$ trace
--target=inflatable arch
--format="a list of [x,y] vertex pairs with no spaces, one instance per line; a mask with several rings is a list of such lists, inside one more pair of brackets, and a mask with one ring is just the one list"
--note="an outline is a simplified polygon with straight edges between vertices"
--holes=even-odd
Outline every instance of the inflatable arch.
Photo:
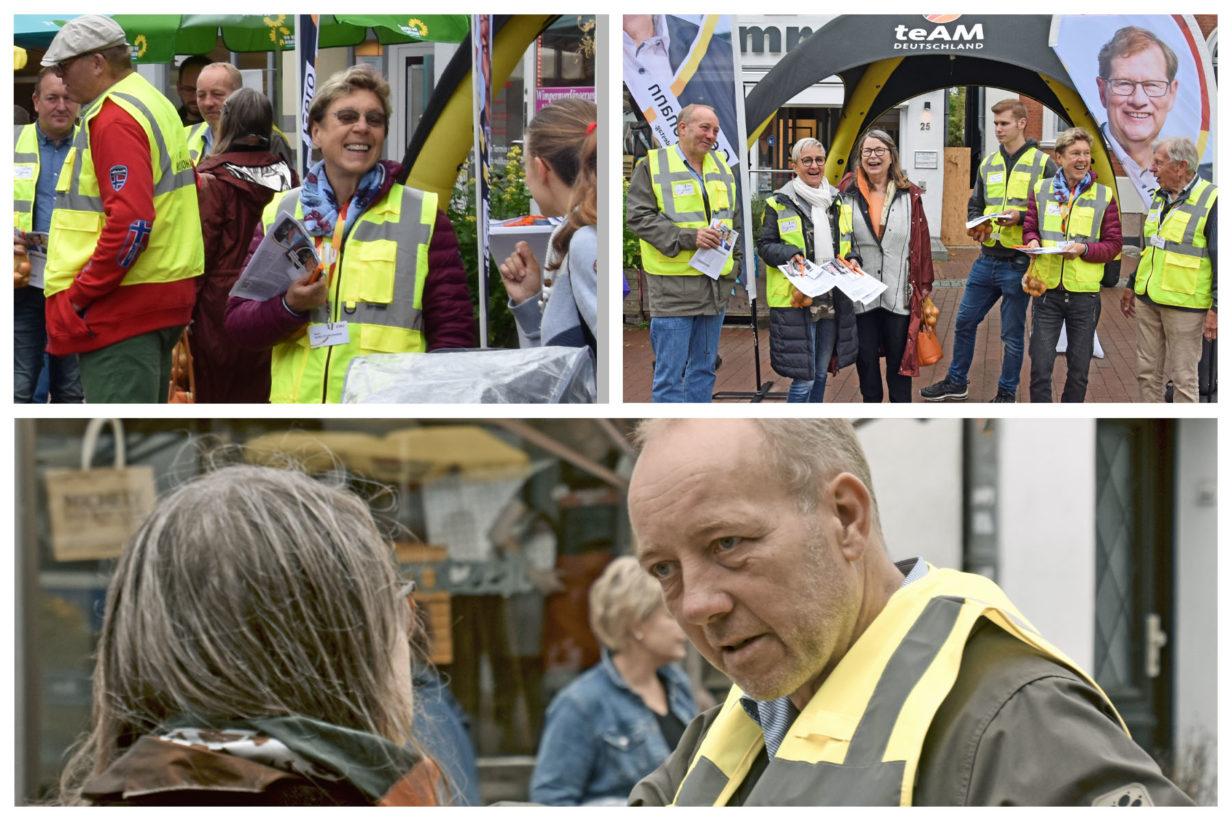
[[827,23],[778,62],[754,88],[745,101],[749,147],[753,146],[778,109],[797,94],[825,77],[839,75],[844,85],[844,107],[827,156],[827,178],[836,185],[846,171],[849,156],[860,133],[879,114],[904,101],[924,93],[951,86],[988,86],[1015,91],[1033,98],[1093,135],[1092,164],[1100,180],[1114,180],[1108,151],[1100,136],[1099,125],[1083,102],[1067,72],[1049,44],[1052,15],[842,15]]
[[[473,149],[473,126],[471,72],[471,44],[469,34],[450,61],[429,100],[424,113],[407,147],[403,162],[403,182],[421,190],[434,192],[446,203],[451,196],[460,165],[466,161]],[[493,21],[495,29],[492,50],[493,88],[499,88],[511,74],[527,48],[559,15],[497,15]]]

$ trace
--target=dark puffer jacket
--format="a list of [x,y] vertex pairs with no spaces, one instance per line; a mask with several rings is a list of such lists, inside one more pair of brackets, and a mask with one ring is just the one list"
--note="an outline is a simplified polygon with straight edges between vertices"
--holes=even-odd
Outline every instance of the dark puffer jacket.
[[[833,290],[813,300],[819,312],[816,318],[810,308],[775,307],[769,309],[771,367],[781,376],[794,379],[815,379],[815,353],[808,334],[808,324],[818,318],[834,317],[839,323],[835,349],[827,370],[832,373],[855,362],[858,346],[858,341],[854,308],[850,300],[840,292]],[[807,248],[802,249],[781,240],[777,221],[768,205],[757,240],[757,252],[760,259],[771,267],[785,264],[798,253],[812,260],[814,252],[814,227],[811,217],[811,209],[798,202],[791,194],[792,185],[790,181],[772,195],[777,201],[799,215]],[[838,193],[827,213],[834,245],[833,254],[838,256]]]
[[278,155],[264,151],[232,151],[219,155],[209,155],[197,167],[197,184],[205,253],[205,274],[197,280],[198,288],[190,334],[196,381],[196,401],[200,403],[267,403],[270,390],[270,351],[255,352],[237,346],[225,331],[224,320],[228,295],[243,268],[251,238],[264,209],[275,193],[297,185],[295,173]]

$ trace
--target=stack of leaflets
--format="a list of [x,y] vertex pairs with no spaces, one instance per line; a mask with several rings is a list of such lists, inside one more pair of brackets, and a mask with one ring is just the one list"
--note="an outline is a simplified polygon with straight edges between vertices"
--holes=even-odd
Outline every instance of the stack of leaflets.
[[280,213],[264,237],[230,292],[231,296],[261,301],[284,294],[293,283],[320,270],[321,262],[313,240],[303,224],[287,213]]
[[851,267],[835,259],[820,264],[801,258],[777,267],[793,286],[809,297],[818,297],[836,287],[855,303],[869,303],[877,299],[887,286],[852,263]]

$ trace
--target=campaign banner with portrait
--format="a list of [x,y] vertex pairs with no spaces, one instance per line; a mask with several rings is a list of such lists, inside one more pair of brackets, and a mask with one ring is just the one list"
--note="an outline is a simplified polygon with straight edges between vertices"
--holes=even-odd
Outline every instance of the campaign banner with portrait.
[[471,15],[471,25],[474,156],[476,175],[476,189],[475,206],[478,249],[478,278],[480,321],[480,348],[487,348],[487,282],[490,266],[489,223],[490,219],[491,141],[493,15]]
[[1193,15],[1056,15],[1049,41],[1094,118],[1099,121],[1102,139],[1114,154],[1147,207],[1158,184],[1150,170],[1153,141],[1166,137],[1183,136],[1195,141],[1200,159],[1199,175],[1212,180],[1215,148],[1216,84],[1208,48]]
[[623,81],[662,147],[677,143],[676,127],[681,109],[688,104],[702,103],[713,107],[719,119],[720,133],[716,148],[727,160],[729,166],[738,165],[743,131],[737,115],[736,78],[732,42],[733,16],[726,15],[623,15]]
[[309,113],[312,101],[316,93],[316,66],[319,36],[319,16],[302,14],[296,17],[295,49],[299,71],[300,93],[300,136],[299,178],[303,179],[311,166],[312,146]]

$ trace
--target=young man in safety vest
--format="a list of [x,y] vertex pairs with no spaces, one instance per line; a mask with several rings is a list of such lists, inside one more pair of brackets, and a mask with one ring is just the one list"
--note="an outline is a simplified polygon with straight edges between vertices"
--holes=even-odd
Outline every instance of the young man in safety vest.
[[[223,106],[229,96],[243,86],[243,77],[239,69],[230,63],[216,62],[205,66],[197,76],[196,99],[198,109],[205,121],[184,127],[190,158],[194,166],[198,165],[205,156],[209,154],[218,135]],[[294,156],[283,132],[275,126],[270,141],[270,150],[281,157],[292,168],[297,168]]]
[[[15,228],[24,234],[48,232],[55,201],[56,182],[71,145],[75,122],[81,107],[68,94],[63,82],[51,68],[42,68],[36,80],[32,101],[38,119],[35,123],[18,129],[15,144],[13,172]],[[47,339],[43,288],[41,276],[14,290],[14,402],[29,403],[34,401],[46,357],[47,365],[47,393],[51,401],[57,403],[80,403],[84,400],[76,356],[58,357],[45,355]]]
[[1100,309],[1100,291],[1106,264],[1120,258],[1122,238],[1118,209],[1112,190],[1097,181],[1091,162],[1091,137],[1082,128],[1071,128],[1057,136],[1054,151],[1060,168],[1054,177],[1037,182],[1028,207],[1023,233],[1028,248],[1055,249],[1060,252],[1037,256],[1034,271],[1047,290],[1033,299],[1031,339],[1029,343],[1030,369],[1030,397],[1032,402],[1053,402],[1052,377],[1062,327],[1067,335],[1066,357],[1067,371],[1061,402],[1084,402]]
[[85,397],[88,402],[165,402],[172,349],[191,313],[196,294],[193,279],[202,273],[204,256],[194,176],[178,115],[167,98],[133,70],[124,32],[114,20],[97,14],[71,19],[54,38],[43,59],[43,65],[56,67],[71,96],[84,106],[80,126],[57,183],[57,201],[52,217],[44,288],[50,352],[54,355],[78,354]]
[[633,171],[626,203],[628,225],[639,238],[643,267],[646,272],[651,317],[650,331],[655,360],[652,393],[653,402],[709,402],[713,393],[719,337],[732,277],[739,268],[742,251],[739,242],[715,280],[688,264],[696,250],[718,248],[722,234],[711,225],[714,220],[739,235],[741,220],[735,178],[727,164],[714,149],[719,135],[719,122],[712,107],[692,103],[681,110],[678,126],[679,142],[675,145],[651,150]]
[[645,421],[637,434],[642,449],[631,479],[628,502],[641,564],[662,586],[665,604],[703,656],[735,682],[725,702],[693,720],[669,760],[634,788],[631,805],[1095,805],[1192,803],[1132,740],[1113,705],[1092,678],[1037,632],[995,584],[982,576],[935,568],[919,558],[893,563],[887,554],[867,463],[852,425],[844,420],[660,420]]
[[952,362],[945,378],[919,392],[926,401],[962,401],[968,398],[968,373],[974,356],[975,340],[979,326],[995,303],[1001,299],[1002,366],[994,402],[1014,403],[1023,360],[1025,319],[1029,299],[1020,286],[1030,258],[1014,248],[1022,244],[1022,225],[1029,196],[1039,179],[1055,175],[1056,166],[1034,141],[1026,140],[1027,110],[1020,98],[1006,98],[993,105],[993,124],[1000,149],[984,158],[979,167],[979,175],[968,204],[968,219],[990,215],[994,218],[968,230],[968,235],[982,243],[981,251],[970,272],[956,319]]
[[1197,176],[1198,152],[1192,141],[1183,137],[1163,139],[1155,143],[1151,171],[1160,183],[1145,221],[1140,246],[1143,250],[1136,272],[1130,277],[1120,302],[1123,313],[1129,317],[1137,316],[1137,349],[1140,401],[1162,402],[1165,379],[1173,382],[1175,402],[1198,402],[1198,367],[1204,339],[1213,341],[1217,335],[1217,187]]

